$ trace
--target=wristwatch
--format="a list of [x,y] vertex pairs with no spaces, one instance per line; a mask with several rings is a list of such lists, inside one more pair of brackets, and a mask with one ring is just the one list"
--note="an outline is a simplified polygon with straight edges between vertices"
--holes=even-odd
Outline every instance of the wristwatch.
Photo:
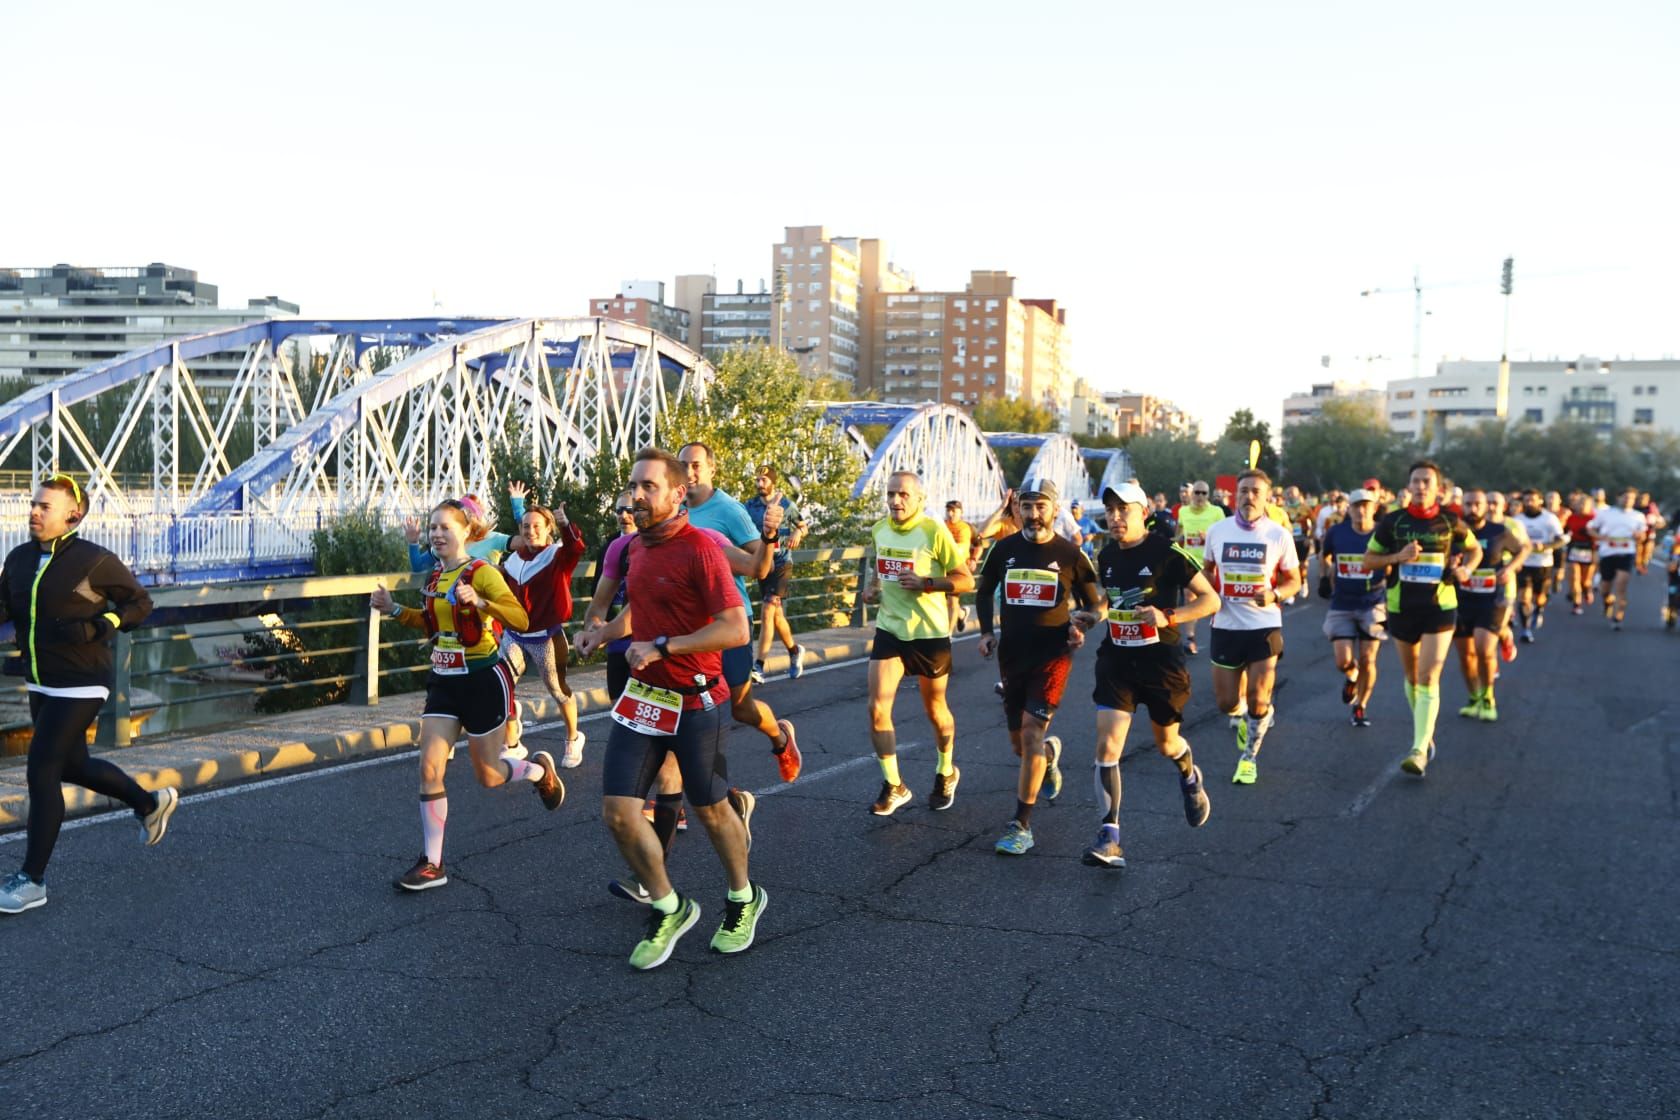
[[668,656],[668,646],[669,638],[665,635],[660,635],[654,639],[654,646],[659,655],[663,658]]
[[403,608],[400,604],[394,603],[388,613],[388,617],[395,619],[401,618]]
[[1174,625],[1175,610],[1169,607],[1159,608],[1165,618],[1167,627]]

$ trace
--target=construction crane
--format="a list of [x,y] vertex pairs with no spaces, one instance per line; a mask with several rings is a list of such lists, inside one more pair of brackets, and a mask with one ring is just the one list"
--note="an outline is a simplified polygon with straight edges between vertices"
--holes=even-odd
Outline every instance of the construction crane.
[[1360,293],[1362,297],[1385,294],[1412,294],[1414,298],[1414,322],[1411,377],[1416,378],[1420,376],[1422,326],[1425,313],[1423,302],[1423,291],[1472,286],[1472,282],[1460,282],[1426,285],[1421,284],[1419,269],[1415,267],[1411,287],[1403,288],[1394,287],[1366,289]]

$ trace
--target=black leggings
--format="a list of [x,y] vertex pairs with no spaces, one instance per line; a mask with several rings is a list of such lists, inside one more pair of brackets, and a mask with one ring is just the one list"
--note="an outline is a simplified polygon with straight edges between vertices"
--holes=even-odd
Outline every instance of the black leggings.
[[104,705],[104,700],[55,697],[31,691],[28,699],[34,728],[28,756],[27,773],[29,800],[26,859],[21,870],[37,882],[42,881],[66,813],[61,784],[69,782],[126,804],[140,817],[152,813],[157,800],[117,766],[89,756],[86,735]]

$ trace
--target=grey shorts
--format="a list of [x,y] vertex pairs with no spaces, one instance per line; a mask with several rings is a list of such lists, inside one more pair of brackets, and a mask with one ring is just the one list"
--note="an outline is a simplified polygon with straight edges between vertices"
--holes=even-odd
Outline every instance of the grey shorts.
[[1364,640],[1385,641],[1388,637],[1386,624],[1387,614],[1386,605],[1380,602],[1362,610],[1328,610],[1323,624],[1323,635],[1332,640]]

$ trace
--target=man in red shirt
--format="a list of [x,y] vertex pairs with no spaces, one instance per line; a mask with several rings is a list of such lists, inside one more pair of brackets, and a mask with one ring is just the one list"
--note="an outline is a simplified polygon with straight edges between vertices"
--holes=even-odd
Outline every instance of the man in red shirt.
[[735,953],[749,948],[768,897],[748,880],[747,831],[729,801],[723,749],[728,726],[730,688],[723,678],[721,651],[743,645],[751,639],[745,610],[722,550],[690,525],[684,508],[689,470],[674,454],[649,447],[638,454],[630,480],[637,528],[627,578],[630,606],[606,627],[579,635],[578,648],[583,655],[628,631],[633,641],[625,653],[631,678],[612,708],[613,725],[603,761],[603,814],[614,841],[651,898],[647,931],[630,956],[631,966],[644,970],[661,966],[701,914],[696,901],[677,894],[668,879],[660,841],[642,812],[646,796],[668,752],[676,756],[686,797],[706,830],[730,883],[723,921],[710,943],[716,952]]

